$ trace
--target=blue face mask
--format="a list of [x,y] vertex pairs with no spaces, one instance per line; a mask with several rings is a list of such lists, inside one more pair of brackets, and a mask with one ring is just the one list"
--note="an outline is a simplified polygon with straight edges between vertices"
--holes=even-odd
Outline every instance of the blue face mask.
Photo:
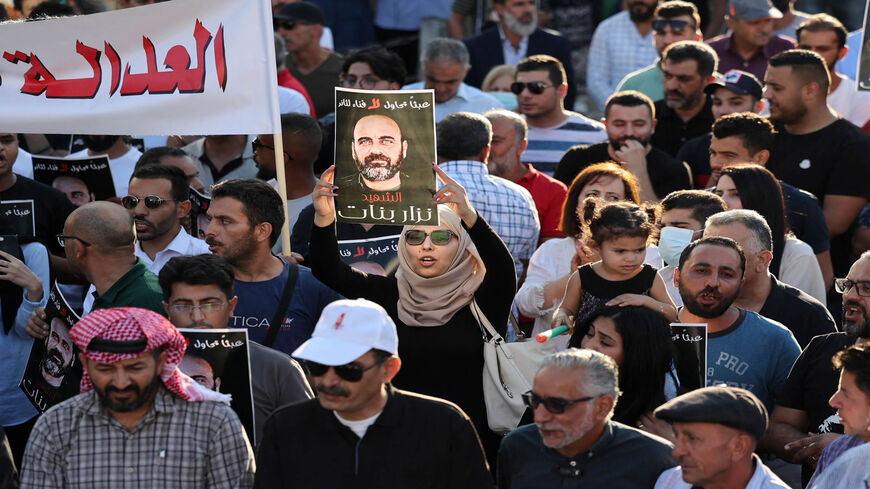
[[658,246],[659,252],[666,265],[677,265],[682,251],[691,243],[695,230],[686,229],[668,226],[661,229]]
[[515,111],[518,107],[518,103],[517,96],[510,92],[491,91],[493,92],[486,92],[501,102],[506,110]]

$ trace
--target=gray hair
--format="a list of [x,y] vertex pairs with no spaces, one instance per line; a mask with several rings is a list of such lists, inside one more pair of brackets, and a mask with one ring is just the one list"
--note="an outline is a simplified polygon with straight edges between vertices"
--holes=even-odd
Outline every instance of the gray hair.
[[492,137],[492,126],[488,119],[479,114],[467,112],[458,112],[447,115],[436,125],[437,156],[447,161],[451,161],[476,158],[484,148],[490,145]]
[[765,218],[760,214],[754,210],[742,209],[735,209],[714,214],[707,219],[705,224],[705,228],[712,226],[723,226],[735,223],[741,224],[749,230],[753,237],[754,244],[752,252],[769,251],[773,252],[772,232]]
[[424,65],[432,61],[441,60],[449,61],[461,64],[464,68],[470,66],[470,58],[469,53],[464,43],[453,39],[445,38],[436,38],[431,41],[425,46],[421,55],[421,63]]
[[489,111],[484,114],[485,117],[492,122],[499,120],[505,120],[514,124],[516,135],[516,142],[526,140],[528,128],[527,123],[524,118],[520,117],[517,113],[503,109],[495,109]]
[[614,408],[621,393],[618,386],[618,367],[613,359],[596,351],[585,349],[568,348],[569,349],[552,354],[544,358],[537,372],[548,367],[569,370],[583,370],[583,376],[578,388],[587,392],[591,390],[587,395],[610,395],[614,400]]

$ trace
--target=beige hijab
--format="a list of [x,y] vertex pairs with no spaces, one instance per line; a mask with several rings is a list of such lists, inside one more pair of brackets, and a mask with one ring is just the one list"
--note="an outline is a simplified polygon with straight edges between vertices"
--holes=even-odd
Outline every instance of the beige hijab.
[[424,278],[415,273],[410,265],[413,258],[407,249],[404,232],[413,227],[405,226],[399,240],[399,267],[396,273],[399,294],[398,307],[398,317],[405,325],[419,327],[442,326],[451,319],[456,312],[470,303],[483,280],[486,270],[478,251],[467,232],[462,225],[461,219],[446,205],[439,205],[438,210],[441,223],[459,236],[459,248],[446,273],[436,277]]

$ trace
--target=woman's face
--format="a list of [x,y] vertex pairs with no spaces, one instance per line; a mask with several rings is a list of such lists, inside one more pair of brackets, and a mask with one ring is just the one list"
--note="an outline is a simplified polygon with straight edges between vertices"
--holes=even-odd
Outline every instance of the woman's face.
[[611,357],[617,365],[621,367],[623,363],[623,343],[621,334],[617,332],[616,326],[614,322],[611,318],[603,317],[597,317],[592,323],[589,330],[581,341],[581,348],[590,349]]
[[498,77],[494,79],[492,83],[489,91],[498,92],[510,92],[510,87],[513,82],[513,76],[506,74]]
[[449,268],[459,248],[459,239],[452,235],[448,244],[440,245],[433,244],[428,234],[436,230],[449,230],[448,226],[418,226],[410,229],[425,231],[427,235],[423,242],[418,245],[411,245],[405,242],[405,246],[408,253],[411,268],[416,273],[422,277],[427,278],[437,277],[445,273]]
[[717,183],[716,190],[716,194],[720,196],[725,202],[729,210],[730,209],[743,209],[742,202],[733,180],[727,175],[722,175]]
[[589,197],[596,197],[605,203],[614,202],[625,200],[625,185],[622,179],[609,175],[603,175],[593,181],[588,183],[582,188],[578,197],[575,214],[580,221],[582,221],[582,213],[583,201]]

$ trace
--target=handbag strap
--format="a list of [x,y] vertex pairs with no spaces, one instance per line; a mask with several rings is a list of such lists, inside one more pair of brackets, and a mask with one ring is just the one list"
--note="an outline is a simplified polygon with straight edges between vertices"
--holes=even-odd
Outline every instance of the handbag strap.
[[494,341],[503,341],[503,339],[499,333],[494,329],[490,322],[483,313],[476,301],[474,298],[470,304],[470,309],[480,328],[485,342],[491,339]]
[[267,335],[263,343],[263,346],[272,347],[276,341],[277,335],[283,323],[284,316],[292,298],[299,272],[298,265],[289,261],[289,269],[288,278],[285,284],[280,301],[268,329]]

